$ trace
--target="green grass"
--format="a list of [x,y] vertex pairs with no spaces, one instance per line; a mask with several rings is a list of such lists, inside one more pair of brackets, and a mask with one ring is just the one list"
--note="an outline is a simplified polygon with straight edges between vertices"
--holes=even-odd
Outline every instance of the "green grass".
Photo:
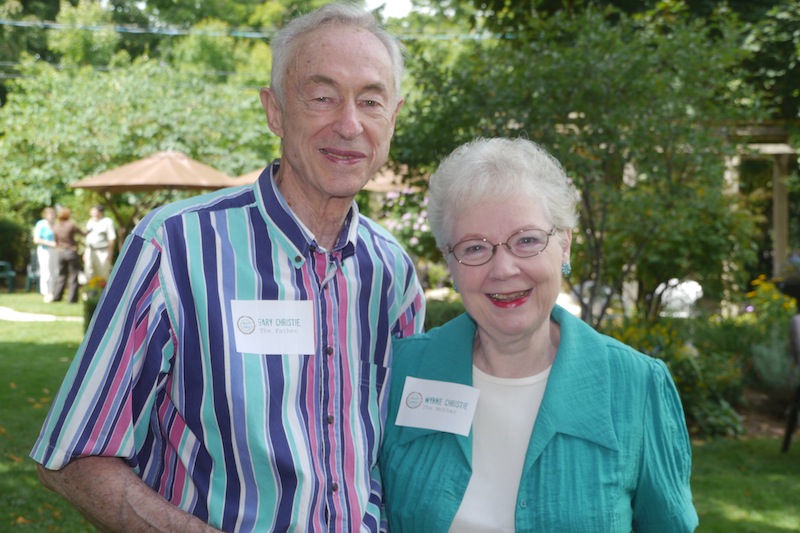
[[[28,455],[41,427],[52,399],[82,338],[83,321],[25,322],[11,322],[0,320],[0,530],[81,532],[94,530],[65,500],[41,486],[38,481],[34,463]],[[83,306],[63,303],[44,304],[38,294],[11,294],[0,294],[0,306],[13,308],[18,311],[44,313],[60,316],[79,316]]]
[[[28,456],[53,397],[82,338],[83,326],[81,321],[29,322],[9,322],[0,320],[0,530],[81,532],[92,531],[91,526],[60,497],[40,486],[37,480],[34,463]],[[796,439],[788,453],[780,453],[780,438],[754,438],[737,440],[720,440],[693,443],[694,460],[692,486],[700,521],[699,532],[784,533],[800,530],[800,440]],[[62,303],[44,304],[38,295],[16,293],[11,295],[0,294],[0,305],[21,311],[80,317],[83,306]]]
[[727,533],[783,533],[800,531],[800,441],[794,440],[788,453],[780,452],[781,438],[754,438],[737,440],[717,440],[693,446],[693,463],[692,488],[701,526],[697,531]]

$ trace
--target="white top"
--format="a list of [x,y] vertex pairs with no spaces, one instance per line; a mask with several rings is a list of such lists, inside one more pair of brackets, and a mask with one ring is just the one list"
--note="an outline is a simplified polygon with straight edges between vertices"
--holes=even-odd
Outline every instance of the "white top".
[[93,249],[108,248],[111,241],[116,241],[116,235],[113,221],[107,216],[97,220],[91,219],[87,222],[87,228],[88,232],[85,237],[85,241],[87,246]]
[[463,499],[449,530],[455,533],[502,532],[515,533],[514,521],[517,493],[525,456],[534,424],[542,401],[551,367],[538,374],[523,378],[501,378],[488,375],[473,365],[473,386],[481,390],[473,423],[472,475]]

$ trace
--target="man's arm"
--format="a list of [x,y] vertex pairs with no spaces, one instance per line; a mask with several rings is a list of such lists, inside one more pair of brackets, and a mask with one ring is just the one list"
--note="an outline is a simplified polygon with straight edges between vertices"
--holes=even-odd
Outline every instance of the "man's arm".
[[218,531],[196,517],[177,508],[143,482],[120,458],[108,457],[84,457],[73,461],[60,470],[50,470],[38,464],[39,478],[43,485],[64,497],[101,531],[118,532],[213,532]]

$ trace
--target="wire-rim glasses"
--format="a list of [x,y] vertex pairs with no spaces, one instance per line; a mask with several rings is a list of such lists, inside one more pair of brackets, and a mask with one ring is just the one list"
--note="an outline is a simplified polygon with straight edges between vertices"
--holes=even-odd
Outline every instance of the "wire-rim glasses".
[[549,232],[535,228],[530,228],[519,230],[508,237],[505,242],[493,244],[486,239],[465,239],[452,246],[448,245],[448,253],[452,254],[458,262],[467,266],[480,266],[489,262],[494,256],[498,247],[502,245],[513,255],[520,258],[528,258],[541,254],[546,248],[549,242],[549,238],[555,234],[558,227],[554,226]]

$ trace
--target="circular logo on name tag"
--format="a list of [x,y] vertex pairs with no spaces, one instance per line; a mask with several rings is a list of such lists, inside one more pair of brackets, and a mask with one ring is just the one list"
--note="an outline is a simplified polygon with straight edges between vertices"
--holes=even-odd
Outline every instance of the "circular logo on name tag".
[[237,326],[240,332],[247,335],[252,334],[255,330],[255,321],[251,317],[247,316],[241,316],[237,322]]
[[421,405],[423,401],[423,397],[420,393],[416,392],[411,392],[406,399],[406,404],[409,408],[413,409],[417,408]]

